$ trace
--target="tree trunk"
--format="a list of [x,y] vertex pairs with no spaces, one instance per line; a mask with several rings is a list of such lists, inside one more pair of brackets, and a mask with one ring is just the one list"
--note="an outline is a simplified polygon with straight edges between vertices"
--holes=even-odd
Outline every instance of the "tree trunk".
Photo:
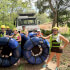
[[48,0],[50,5],[50,7],[53,12],[53,22],[52,27],[54,27],[57,22],[57,9],[54,9],[53,4],[52,6],[51,0]]
[[53,24],[52,27],[54,27],[57,23],[57,11],[53,12],[54,13],[53,17],[54,16],[53,20]]

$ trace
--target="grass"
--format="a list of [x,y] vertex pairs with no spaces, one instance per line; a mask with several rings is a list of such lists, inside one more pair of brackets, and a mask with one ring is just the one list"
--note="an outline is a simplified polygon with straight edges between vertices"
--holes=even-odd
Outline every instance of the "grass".
[[24,70],[24,68],[23,64],[21,65],[19,65],[18,70]]
[[61,34],[68,39],[70,42],[70,34]]

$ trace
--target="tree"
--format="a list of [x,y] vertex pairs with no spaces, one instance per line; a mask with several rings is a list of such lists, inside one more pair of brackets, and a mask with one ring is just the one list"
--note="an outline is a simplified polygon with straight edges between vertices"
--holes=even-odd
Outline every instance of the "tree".
[[[39,10],[39,13],[44,13],[47,9],[51,9],[51,12],[50,13],[52,14],[52,18],[53,18],[53,26],[55,26],[55,24],[59,22],[59,17],[61,17],[64,14],[60,15],[60,12],[62,12],[63,13],[63,11],[65,11],[68,7],[70,7],[70,4],[69,4],[70,3],[70,0],[37,0],[36,5]],[[59,15],[60,15],[60,16]],[[62,20],[61,20],[62,21]]]
[[38,21],[39,19],[40,23],[41,24],[51,21],[50,20],[47,15],[46,13],[39,14],[39,12],[36,16]]
[[[20,13],[24,12],[24,10],[27,6],[28,3],[26,2],[22,2],[22,0],[0,0],[0,26],[2,24],[9,25],[9,26],[13,27],[13,25],[14,20],[18,15]],[[12,26],[11,26],[11,25],[12,25]]]

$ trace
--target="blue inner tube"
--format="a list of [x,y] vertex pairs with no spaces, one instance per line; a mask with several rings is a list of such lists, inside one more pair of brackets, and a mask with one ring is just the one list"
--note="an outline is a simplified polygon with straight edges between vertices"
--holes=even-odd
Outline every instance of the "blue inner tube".
[[34,37],[28,40],[27,41],[24,46],[23,53],[24,58],[31,64],[40,64],[45,61],[49,54],[49,42],[46,40],[41,39],[43,38]]
[[28,35],[30,38],[35,37],[36,37],[37,33],[30,32]]
[[21,36],[21,40],[22,38],[21,43],[21,47],[24,46],[25,42],[30,38],[28,36],[27,38],[24,34],[20,34]]
[[[21,54],[21,48],[17,41],[14,39],[5,37],[1,37],[3,38],[0,38],[0,67],[7,67],[11,66],[16,63],[19,59]],[[10,56],[10,54],[11,54],[11,55]]]
[[30,37],[26,37],[24,34],[20,34],[21,36],[22,41],[21,39],[21,57],[23,57],[23,50],[22,49],[25,47],[23,47],[26,42],[29,38]]

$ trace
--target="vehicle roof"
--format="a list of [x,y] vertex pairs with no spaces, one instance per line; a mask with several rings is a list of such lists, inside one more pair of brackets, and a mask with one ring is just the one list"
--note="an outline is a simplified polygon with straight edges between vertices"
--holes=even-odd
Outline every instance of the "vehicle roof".
[[37,19],[35,17],[31,17],[25,16],[18,16],[17,20],[18,19],[28,19],[26,20],[31,19]]

